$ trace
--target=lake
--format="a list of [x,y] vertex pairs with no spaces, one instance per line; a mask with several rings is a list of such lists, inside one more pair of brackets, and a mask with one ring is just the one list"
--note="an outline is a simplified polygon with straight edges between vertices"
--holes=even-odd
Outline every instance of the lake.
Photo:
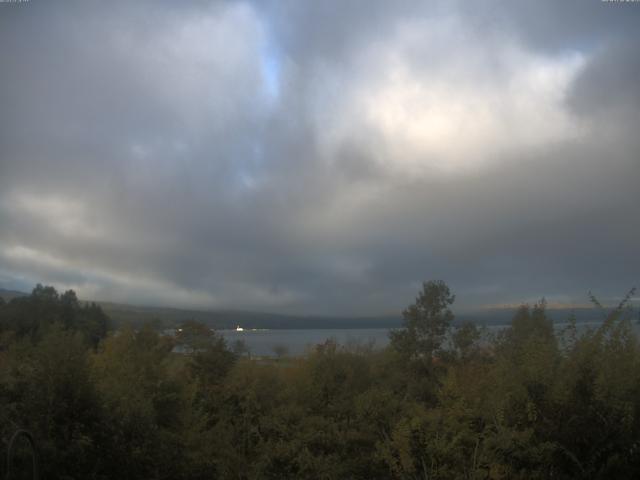
[[[229,330],[217,330],[225,338],[230,348],[238,340],[244,341],[251,354],[257,356],[276,356],[275,350],[282,347],[287,355],[300,355],[305,353],[308,349],[329,339],[334,339],[341,345],[347,345],[356,344],[360,345],[371,344],[376,348],[382,348],[389,344],[389,328],[360,328],[358,329],[247,329],[243,331]],[[586,322],[578,324],[579,330],[597,327],[601,322]],[[496,332],[506,327],[506,325],[486,325],[488,332]],[[555,329],[560,330],[568,325],[565,322],[554,323]]]
[[383,328],[364,329],[264,329],[246,330],[239,332],[235,330],[217,330],[225,338],[230,348],[238,340],[243,340],[252,355],[263,356],[275,356],[274,348],[284,347],[288,355],[301,355],[310,347],[324,342],[329,339],[334,339],[341,345],[374,343],[375,347],[381,348],[387,345],[389,341],[388,336],[389,329]]

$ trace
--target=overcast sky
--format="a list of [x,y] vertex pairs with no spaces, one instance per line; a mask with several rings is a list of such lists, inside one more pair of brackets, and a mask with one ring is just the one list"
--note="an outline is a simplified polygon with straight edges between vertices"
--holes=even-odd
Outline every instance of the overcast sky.
[[0,4],[0,287],[29,290],[38,282],[75,289],[82,298],[203,308],[234,308],[296,313],[361,315],[394,313],[413,301],[423,279],[444,279],[464,306],[532,301],[545,295],[550,302],[585,303],[589,289],[603,298],[621,297],[640,277],[640,3],[581,1],[260,1],[252,2],[120,1],[30,2]]

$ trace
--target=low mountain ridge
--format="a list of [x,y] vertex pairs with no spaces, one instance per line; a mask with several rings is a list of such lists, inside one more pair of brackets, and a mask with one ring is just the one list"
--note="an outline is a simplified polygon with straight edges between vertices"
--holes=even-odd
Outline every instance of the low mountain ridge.
[[1,298],[8,302],[14,298],[24,297],[29,295],[28,293],[12,290],[4,289],[0,288],[0,298]]
[[[186,320],[195,320],[201,322],[214,329],[233,329],[239,326],[246,328],[291,329],[346,329],[369,328],[399,328],[402,324],[402,316],[400,312],[396,315],[364,316],[341,316],[297,315],[237,310],[202,310],[168,307],[146,306],[100,301],[96,301],[116,326],[127,324],[138,326],[149,322],[157,324],[158,328],[172,328]],[[511,305],[506,305],[461,312],[455,312],[455,324],[470,321],[480,325],[508,325],[518,307]],[[567,308],[553,306],[547,309],[548,314],[555,322],[564,323],[573,314],[579,323],[602,321],[602,312],[597,309],[585,307]],[[30,295],[28,293],[0,288],[0,297],[6,301]]]

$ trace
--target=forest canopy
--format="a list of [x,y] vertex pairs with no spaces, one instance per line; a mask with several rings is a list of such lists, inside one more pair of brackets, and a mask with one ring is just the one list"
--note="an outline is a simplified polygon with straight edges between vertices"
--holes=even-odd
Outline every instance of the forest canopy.
[[[320,479],[362,479],[637,478],[640,473],[640,348],[632,321],[631,292],[610,312],[600,305],[604,319],[598,327],[584,328],[571,321],[560,331],[549,318],[544,301],[520,307],[509,325],[493,336],[471,323],[454,325],[454,296],[444,281],[425,282],[414,303],[403,311],[403,327],[390,333],[390,345],[383,349],[359,346],[344,347],[329,339],[300,357],[252,358],[242,348],[231,349],[220,335],[195,321],[185,322],[178,336],[166,336],[154,326],[113,328],[99,305],[81,303],[72,290],[60,294],[52,287],[38,285],[29,296],[0,302],[0,425],[3,442],[17,429],[27,429],[36,441],[44,478],[63,479],[147,478],[154,479]],[[176,344],[187,345],[177,353]]]

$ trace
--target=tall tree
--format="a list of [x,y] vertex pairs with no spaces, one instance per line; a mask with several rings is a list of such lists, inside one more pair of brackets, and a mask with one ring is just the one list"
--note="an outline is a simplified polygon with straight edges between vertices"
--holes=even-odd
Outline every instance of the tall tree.
[[445,282],[438,280],[423,283],[423,288],[413,304],[403,311],[403,328],[390,332],[391,346],[401,354],[410,358],[425,358],[429,359],[441,348],[454,317],[449,307],[453,304],[455,297]]

